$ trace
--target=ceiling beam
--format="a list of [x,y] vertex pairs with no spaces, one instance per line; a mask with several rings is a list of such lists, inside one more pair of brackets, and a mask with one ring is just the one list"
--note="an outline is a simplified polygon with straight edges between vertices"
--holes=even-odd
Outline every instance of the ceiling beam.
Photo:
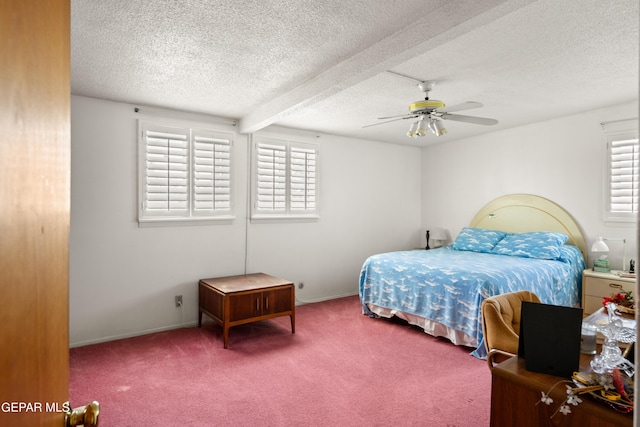
[[261,105],[240,119],[239,124],[239,133],[252,133],[271,125],[304,108],[319,102],[358,83],[399,65],[442,44],[471,31],[523,7],[536,0],[455,0],[445,2],[439,7],[424,11],[424,16],[409,26],[374,44],[348,59],[337,64],[292,90]]

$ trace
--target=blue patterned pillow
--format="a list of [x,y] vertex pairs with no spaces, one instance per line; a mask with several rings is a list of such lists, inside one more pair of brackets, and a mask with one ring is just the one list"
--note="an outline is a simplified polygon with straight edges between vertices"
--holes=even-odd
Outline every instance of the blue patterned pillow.
[[513,256],[531,258],[554,260],[561,259],[562,255],[561,248],[568,239],[566,235],[554,232],[530,232],[526,233],[520,233],[508,234],[493,248],[492,253]]
[[458,235],[454,243],[453,243],[451,248],[462,251],[472,251],[477,252],[490,253],[494,247],[507,233],[501,231],[477,228],[464,227]]

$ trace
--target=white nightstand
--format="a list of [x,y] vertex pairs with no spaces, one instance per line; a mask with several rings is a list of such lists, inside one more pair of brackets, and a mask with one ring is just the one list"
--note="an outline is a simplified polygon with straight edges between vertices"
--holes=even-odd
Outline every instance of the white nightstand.
[[[590,269],[583,270],[582,289],[582,305],[584,317],[603,307],[602,303],[603,298],[615,293],[622,291],[635,291],[635,278],[629,278],[617,276],[615,270],[609,273],[597,272]],[[634,299],[638,296],[634,294]]]

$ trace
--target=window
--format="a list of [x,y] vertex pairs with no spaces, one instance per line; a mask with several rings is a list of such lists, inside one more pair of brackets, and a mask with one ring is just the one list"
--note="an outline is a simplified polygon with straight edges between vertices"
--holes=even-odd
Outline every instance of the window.
[[232,150],[233,134],[218,131],[169,126],[140,121],[139,126],[140,130],[139,153],[140,174],[139,179],[139,223],[146,223],[216,220],[233,218],[232,165]]
[[255,137],[253,147],[253,165],[252,218],[318,218],[318,152],[316,144],[280,140],[260,137]]
[[612,221],[636,221],[638,212],[640,149],[637,131],[607,131],[608,166],[607,170],[608,182],[606,193],[606,219]]

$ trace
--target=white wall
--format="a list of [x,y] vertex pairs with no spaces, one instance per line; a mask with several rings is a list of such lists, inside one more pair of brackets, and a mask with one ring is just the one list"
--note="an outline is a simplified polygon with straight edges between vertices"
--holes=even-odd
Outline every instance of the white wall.
[[[76,346],[192,324],[197,320],[197,279],[263,271],[305,285],[295,293],[299,302],[314,301],[358,293],[359,268],[368,255],[384,251],[413,248],[420,244],[421,228],[420,148],[395,145],[332,136],[293,132],[302,137],[316,139],[320,145],[320,221],[308,223],[252,223],[246,221],[248,186],[248,137],[238,134],[234,145],[236,217],[232,224],[196,226],[139,228],[137,222],[137,119],[141,117],[130,105],[83,97],[71,96],[71,141],[72,149],[70,263],[70,345]],[[184,308],[174,308],[174,295],[184,296]],[[280,133],[291,133],[285,129],[275,129]]]
[[[603,222],[603,189],[606,149],[600,122],[638,116],[636,102],[471,138],[419,148],[281,129],[269,130],[317,140],[320,145],[320,220],[316,222],[280,223],[253,223],[246,220],[248,189],[248,137],[238,134],[234,147],[235,165],[236,220],[227,225],[138,228],[137,221],[137,157],[136,120],[141,117],[130,105],[72,95],[71,126],[72,154],[70,261],[70,344],[75,346],[194,324],[197,318],[197,279],[262,271],[305,285],[295,294],[300,303],[357,293],[359,269],[366,257],[374,253],[424,246],[424,230],[438,226],[448,229],[452,240],[486,202],[508,193],[526,193],[544,196],[566,208],[582,227],[589,247],[597,235],[628,238],[627,255],[637,254],[635,227]],[[174,308],[174,295],[184,295],[183,309]]]
[[[432,145],[424,149],[422,155],[422,223],[424,229],[440,226],[447,229],[453,240],[462,227],[468,224],[480,208],[490,201],[505,194],[516,193],[535,194],[551,200],[564,207],[577,221],[581,227],[589,249],[597,235],[627,238],[627,259],[637,253],[635,224],[607,224],[603,219],[606,143],[600,122],[638,117],[638,104],[634,102],[516,128],[463,140]],[[615,249],[612,243],[611,263],[620,262],[622,248]]]

